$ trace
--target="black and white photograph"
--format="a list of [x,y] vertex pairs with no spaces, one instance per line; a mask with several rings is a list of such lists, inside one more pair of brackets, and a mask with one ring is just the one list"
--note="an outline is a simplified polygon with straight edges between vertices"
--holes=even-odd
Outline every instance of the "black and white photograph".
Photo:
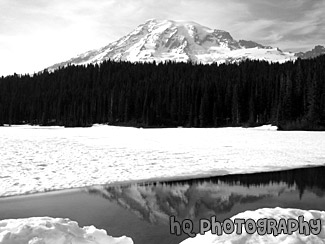
[[325,2],[321,0],[77,0],[0,0],[0,244],[279,244],[325,244]]

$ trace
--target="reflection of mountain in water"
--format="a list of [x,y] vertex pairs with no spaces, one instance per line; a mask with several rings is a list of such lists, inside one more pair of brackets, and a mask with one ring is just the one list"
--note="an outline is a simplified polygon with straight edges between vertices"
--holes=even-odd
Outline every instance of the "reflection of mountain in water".
[[97,187],[89,189],[89,193],[100,194],[107,199],[111,201],[115,201],[120,205],[136,214],[140,217],[152,223],[163,222],[168,224],[169,216],[173,215],[180,219],[188,218],[194,220],[201,218],[208,218],[211,216],[230,212],[236,204],[242,204],[253,203],[263,199],[274,197],[287,193],[294,192],[298,193],[302,198],[305,188],[313,192],[318,196],[324,196],[325,180],[323,176],[325,172],[325,167],[317,167],[276,172],[239,175],[220,176],[211,178],[187,180],[174,182],[154,182],[142,184]]

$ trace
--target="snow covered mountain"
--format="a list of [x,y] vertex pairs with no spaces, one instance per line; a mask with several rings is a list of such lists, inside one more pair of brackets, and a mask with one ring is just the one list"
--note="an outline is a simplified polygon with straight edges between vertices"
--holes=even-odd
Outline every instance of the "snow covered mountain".
[[269,46],[264,46],[255,42],[242,40],[238,41],[234,40],[228,32],[221,30],[211,29],[194,22],[184,21],[160,20],[152,19],[139,26],[129,34],[110,44],[97,50],[93,50],[79,55],[67,61],[53,65],[47,69],[53,69],[70,64],[74,64],[79,65],[91,63],[99,63],[105,60],[140,62],[150,62],[154,61],[159,62],[170,60],[178,62],[185,62],[190,61],[194,62],[207,63],[217,62],[220,63],[240,61],[245,59],[262,60],[277,62],[283,62],[297,58],[294,53],[284,52],[277,48],[273,48]]

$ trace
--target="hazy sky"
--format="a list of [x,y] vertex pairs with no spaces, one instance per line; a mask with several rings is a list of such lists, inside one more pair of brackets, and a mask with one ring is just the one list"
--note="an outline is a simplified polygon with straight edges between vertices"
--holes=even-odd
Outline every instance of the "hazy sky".
[[191,20],[212,28],[229,31],[236,40],[242,39],[253,40],[262,44],[277,47],[283,50],[297,51],[310,49],[317,44],[325,45],[325,0],[319,0],[0,0],[0,75],[39,71],[51,65],[68,59],[80,53],[106,45],[131,31],[146,20],[152,18],[178,20]]

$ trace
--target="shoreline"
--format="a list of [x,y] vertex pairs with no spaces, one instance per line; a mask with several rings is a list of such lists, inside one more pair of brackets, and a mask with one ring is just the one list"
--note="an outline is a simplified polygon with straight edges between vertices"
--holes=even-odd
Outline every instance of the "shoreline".
[[[125,128],[139,129],[143,129],[147,130],[152,129],[226,129],[230,128],[251,129],[257,129],[265,127],[265,130],[279,131],[284,132],[325,132],[325,128],[322,127],[318,128],[309,128],[305,129],[295,128],[285,128],[274,125],[270,123],[266,124],[246,125],[245,124],[241,125],[220,126],[218,127],[199,127],[177,126],[155,126],[137,125],[129,124],[131,125],[123,124],[111,124],[107,123],[103,124],[99,124],[95,123],[95,124],[84,126],[69,126],[53,124],[54,125],[31,124],[11,124],[13,125],[5,124],[0,124],[0,128],[9,127],[7,128],[14,127],[22,127],[27,126],[36,128],[37,127],[41,128],[56,129],[76,129],[85,128],[83,129],[92,128],[98,126],[105,126]],[[267,126],[270,129],[266,129]]]

